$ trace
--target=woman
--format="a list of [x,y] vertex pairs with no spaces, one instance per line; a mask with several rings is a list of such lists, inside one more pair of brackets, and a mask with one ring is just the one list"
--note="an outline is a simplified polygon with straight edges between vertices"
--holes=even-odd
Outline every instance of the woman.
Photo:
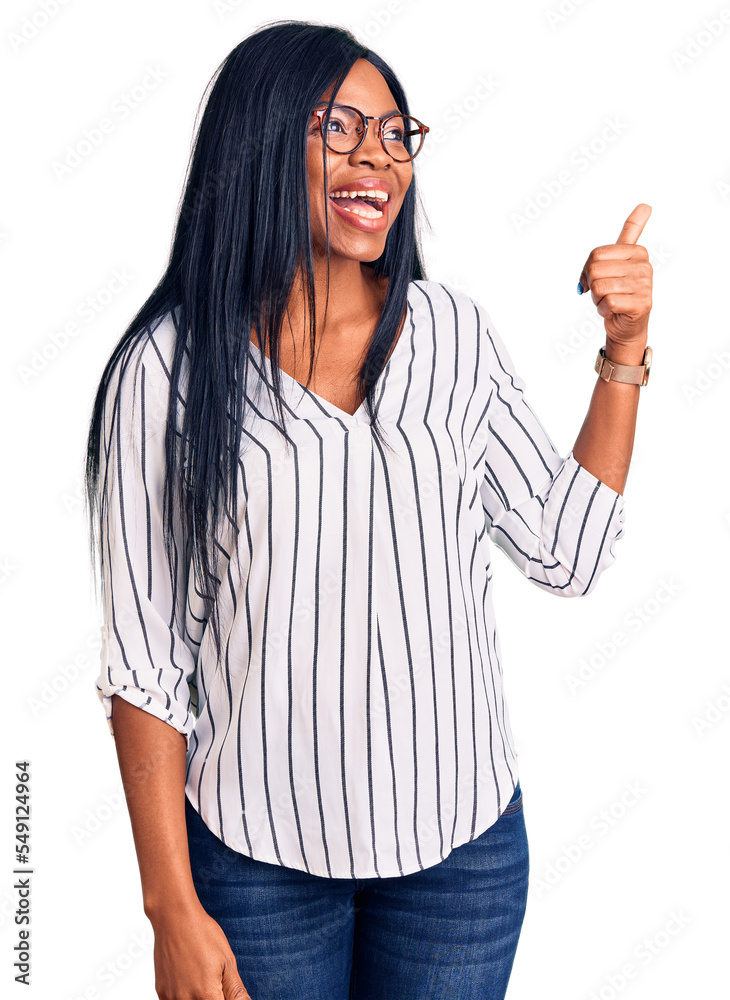
[[[160,998],[503,998],[526,906],[528,853],[516,754],[503,693],[500,647],[493,613],[490,541],[495,541],[533,584],[557,596],[587,595],[615,556],[613,543],[623,534],[623,490],[631,453],[639,386],[600,378],[573,453],[562,458],[522,395],[524,386],[486,310],[466,295],[424,276],[416,234],[414,160],[426,136],[390,67],[341,28],[288,20],[263,27],[236,46],[219,69],[200,123],[167,271],[111,355],[97,393],[88,442],[88,496],[99,525],[104,613],[102,661],[97,686],[116,745],[137,851],[146,913],[154,926],[156,987]],[[594,250],[581,276],[606,324],[608,371],[632,375],[643,360],[651,281],[645,250],[634,245],[648,207],[641,206],[629,217],[619,245]]]

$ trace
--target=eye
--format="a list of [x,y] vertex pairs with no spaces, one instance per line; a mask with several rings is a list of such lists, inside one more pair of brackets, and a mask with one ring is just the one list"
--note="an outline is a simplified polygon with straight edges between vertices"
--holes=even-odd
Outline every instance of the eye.
[[398,142],[403,142],[404,138],[404,131],[403,127],[393,124],[387,126],[383,132],[383,136],[386,140]]
[[326,131],[330,133],[345,135],[355,131],[359,134],[361,130],[358,126],[357,122],[352,114],[344,109],[335,108],[331,113],[329,121],[327,125]]

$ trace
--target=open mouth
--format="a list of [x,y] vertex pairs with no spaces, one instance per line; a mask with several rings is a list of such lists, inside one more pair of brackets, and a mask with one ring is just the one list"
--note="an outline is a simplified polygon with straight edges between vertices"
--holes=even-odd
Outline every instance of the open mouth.
[[330,197],[339,208],[368,219],[379,219],[386,213],[389,196],[387,192],[376,189],[366,191],[349,191],[339,190],[331,193]]

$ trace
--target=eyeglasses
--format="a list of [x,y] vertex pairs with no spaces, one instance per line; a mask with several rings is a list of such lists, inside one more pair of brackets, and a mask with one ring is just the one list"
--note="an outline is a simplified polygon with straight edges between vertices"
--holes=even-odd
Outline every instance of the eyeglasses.
[[343,154],[353,152],[365,141],[369,120],[378,121],[377,136],[384,151],[398,162],[406,162],[412,160],[422,148],[429,127],[412,117],[399,114],[393,114],[380,118],[365,115],[354,107],[334,104],[327,119],[327,108],[314,109],[313,113],[317,118],[320,133],[327,148],[334,152]]

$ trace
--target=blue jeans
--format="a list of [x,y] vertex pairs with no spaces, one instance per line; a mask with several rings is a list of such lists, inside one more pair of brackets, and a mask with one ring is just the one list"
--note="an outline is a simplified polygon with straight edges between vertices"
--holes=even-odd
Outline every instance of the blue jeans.
[[505,995],[526,907],[529,856],[519,780],[511,801],[497,821],[473,841],[458,846],[439,864],[407,875],[382,878],[330,878],[252,859],[224,845],[207,827],[186,797],[186,816],[190,859],[196,892],[205,910],[222,928],[235,955],[239,974],[253,1000],[450,1000],[502,1000]]

